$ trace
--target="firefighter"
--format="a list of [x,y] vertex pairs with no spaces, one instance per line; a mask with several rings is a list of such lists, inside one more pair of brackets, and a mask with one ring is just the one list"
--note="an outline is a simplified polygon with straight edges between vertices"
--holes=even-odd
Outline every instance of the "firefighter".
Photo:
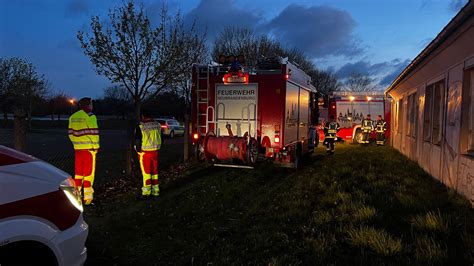
[[75,153],[75,183],[83,198],[84,204],[89,205],[92,203],[94,190],[93,189],[96,161],[96,155],[100,148],[99,141],[99,131],[96,117],[92,112],[93,109],[92,98],[81,98],[78,103],[80,109],[69,117],[68,135],[74,147]]
[[142,110],[141,115],[141,122],[137,125],[135,135],[135,148],[138,154],[143,179],[142,198],[148,198],[150,195],[155,196],[159,196],[158,171],[158,153],[161,146],[161,126],[159,122],[154,121],[149,111],[147,110]]
[[334,115],[330,115],[330,121],[326,122],[325,126],[324,127],[325,138],[324,143],[326,146],[326,150],[328,154],[333,154],[334,152],[335,143],[336,137],[337,132],[340,130],[340,126],[338,122],[335,121]]
[[386,123],[383,119],[381,115],[378,115],[377,120],[375,124],[376,138],[377,136],[376,142],[377,146],[383,146],[385,142]]
[[371,119],[371,115],[369,114],[368,113],[366,117],[362,122],[361,127],[363,135],[362,143],[369,144],[370,142],[370,135],[373,130],[374,130],[373,122]]

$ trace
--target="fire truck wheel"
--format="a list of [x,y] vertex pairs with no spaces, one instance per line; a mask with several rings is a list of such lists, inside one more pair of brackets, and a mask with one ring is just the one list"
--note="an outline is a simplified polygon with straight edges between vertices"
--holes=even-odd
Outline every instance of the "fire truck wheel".
[[295,151],[294,159],[294,163],[295,169],[300,169],[302,165],[302,152],[301,145],[297,145]]
[[363,135],[361,131],[359,130],[357,130],[354,136],[353,142],[354,144],[358,144],[362,143]]
[[247,164],[253,166],[257,163],[258,155],[259,151],[258,142],[254,139],[252,138],[249,142],[248,146],[247,147],[247,152],[246,156]]

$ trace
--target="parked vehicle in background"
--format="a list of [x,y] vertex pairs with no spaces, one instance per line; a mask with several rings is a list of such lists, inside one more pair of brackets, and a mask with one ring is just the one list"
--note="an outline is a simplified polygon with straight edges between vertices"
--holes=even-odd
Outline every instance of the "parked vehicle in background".
[[[339,139],[356,143],[360,143],[362,137],[361,122],[370,113],[374,121],[378,115],[381,115],[387,123],[387,127],[390,127],[390,99],[387,99],[383,93],[378,91],[370,92],[354,92],[338,91],[329,96],[329,103],[327,112],[321,112],[320,120],[328,121],[329,115],[334,115],[341,127],[341,129],[337,135]],[[324,134],[320,129],[320,140],[324,139]],[[371,135],[371,139],[375,139],[375,132]],[[389,130],[387,130],[386,137],[387,139],[389,136]]]
[[87,250],[84,246],[88,235],[88,226],[83,219],[83,210],[82,201],[73,179],[66,173],[45,162],[15,150],[0,145],[0,265],[81,265],[85,262],[87,255]]
[[184,126],[179,123],[176,119],[167,117],[158,117],[160,118],[156,119],[161,125],[162,133],[162,135],[167,137],[172,138],[175,136],[180,136],[184,135]]

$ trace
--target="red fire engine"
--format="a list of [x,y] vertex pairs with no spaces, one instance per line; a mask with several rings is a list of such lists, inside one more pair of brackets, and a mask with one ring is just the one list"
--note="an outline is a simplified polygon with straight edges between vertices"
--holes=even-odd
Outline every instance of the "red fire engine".
[[317,123],[316,111],[317,113],[316,89],[311,85],[311,78],[296,66],[284,59],[273,60],[250,67],[243,67],[234,59],[230,59],[231,66],[223,64],[209,65],[197,65],[193,66],[192,101],[192,121],[193,143],[195,150],[195,154],[198,160],[211,162],[216,166],[224,166],[249,168],[253,167],[259,158],[272,158],[274,162],[285,166],[298,167],[302,155],[313,152],[316,144],[316,129],[312,126]]
[[[383,92],[351,92],[339,91],[333,93],[329,98],[328,110],[321,112],[320,120],[327,120],[332,114],[336,119],[342,128],[337,135],[341,139],[358,143],[362,140],[361,122],[365,118],[367,114],[371,114],[372,120],[376,120],[377,116],[381,115],[387,123],[387,138],[390,131],[389,129],[390,121],[390,100],[385,98]],[[320,139],[324,139],[324,133],[320,130]],[[371,138],[375,138],[375,133],[371,135]]]

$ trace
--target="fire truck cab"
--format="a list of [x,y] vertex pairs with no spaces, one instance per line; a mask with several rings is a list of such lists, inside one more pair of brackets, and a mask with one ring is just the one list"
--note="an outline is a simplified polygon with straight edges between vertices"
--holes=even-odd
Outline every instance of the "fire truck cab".
[[256,66],[242,66],[236,59],[231,57],[230,64],[194,65],[193,69],[192,98],[192,124],[193,142],[196,158],[201,161],[207,160],[217,166],[223,166],[252,168],[259,159],[270,159],[283,166],[298,167],[302,156],[314,151],[317,141],[315,126],[317,122],[317,113],[316,90],[311,84],[311,78],[296,66],[285,59],[276,59],[260,63]]

